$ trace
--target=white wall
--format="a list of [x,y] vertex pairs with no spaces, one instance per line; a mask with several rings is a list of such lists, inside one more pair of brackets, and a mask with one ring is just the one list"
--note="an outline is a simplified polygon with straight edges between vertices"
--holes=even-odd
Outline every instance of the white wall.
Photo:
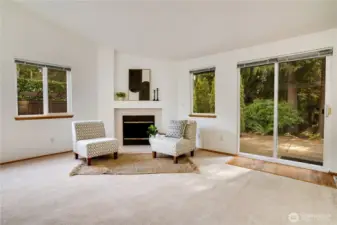
[[[115,136],[114,118],[115,108],[113,101],[115,91],[128,91],[128,70],[134,68],[151,69],[151,89],[159,87],[160,91],[160,99],[163,104],[161,130],[165,132],[169,119],[186,118],[190,112],[191,101],[190,96],[190,82],[189,70],[210,66],[216,66],[216,119],[198,119],[198,146],[204,148],[230,153],[237,153],[238,145],[237,141],[238,131],[238,97],[237,62],[305,51],[326,47],[334,47],[335,52],[332,58],[330,83],[327,88],[331,90],[326,102],[333,107],[333,114],[328,120],[329,133],[331,142],[325,142],[329,149],[325,156],[327,160],[327,166],[337,173],[337,115],[335,111],[337,107],[337,53],[337,29],[284,40],[184,61],[176,62],[146,58],[117,52],[110,48],[102,46],[97,49],[93,43],[56,26],[12,3],[6,1],[1,7],[0,25],[1,29],[0,56],[0,70],[1,74],[0,83],[0,103],[1,107],[0,116],[0,162],[4,162],[58,152],[71,149],[71,132],[70,125],[72,120],[99,119],[104,120],[108,135]],[[17,109],[16,100],[16,75],[14,58],[19,58],[72,66],[73,92],[73,110],[75,115],[74,119],[41,120],[29,121],[14,121]]]
[[331,65],[331,80],[327,88],[331,91],[326,104],[331,104],[334,110],[333,115],[328,119],[327,124],[330,130],[326,135],[330,135],[331,143],[324,143],[330,148],[325,157],[327,157],[326,166],[337,172],[337,107],[337,90],[336,86],[337,82],[337,29],[326,31],[265,44],[242,49],[235,50],[219,54],[202,57],[181,62],[179,66],[179,80],[178,85],[179,89],[178,102],[178,116],[185,119],[190,112],[191,101],[189,88],[190,81],[189,70],[199,68],[210,66],[216,66],[216,106],[215,106],[217,117],[216,119],[198,119],[199,131],[199,147],[216,150],[223,152],[236,154],[238,149],[237,136],[238,138],[238,95],[237,62],[250,60],[311,50],[327,47],[334,47],[334,54]]
[[150,99],[153,99],[153,89],[159,88],[159,98],[162,102],[163,107],[162,112],[162,121],[161,125],[160,130],[165,132],[168,125],[169,120],[177,118],[177,87],[176,83],[177,79],[177,74],[176,69],[177,63],[170,61],[147,58],[126,54],[117,52],[115,56],[115,73],[114,86],[115,92],[122,91],[128,93],[128,77],[129,69],[151,69],[151,94]]
[[98,118],[104,122],[107,136],[111,137],[115,136],[114,115],[113,101],[114,99],[114,80],[115,58],[115,54],[114,49],[104,46],[100,46],[97,51],[97,101]]
[[61,152],[67,150],[72,149],[71,138],[71,119],[38,120],[26,121],[15,121],[14,118],[17,114],[16,91],[16,67],[14,63],[14,58],[20,58],[63,65],[68,65],[72,67],[73,99],[73,109],[75,116],[73,119],[79,120],[86,119],[97,119],[96,66],[96,49],[93,43],[79,37],[46,21],[35,14],[29,12],[12,2],[6,1],[1,7],[1,18],[2,22],[1,33],[1,76],[2,80],[1,85],[1,96],[3,96],[1,104],[1,124],[2,136],[1,157],[0,162],[4,162],[52,153]]

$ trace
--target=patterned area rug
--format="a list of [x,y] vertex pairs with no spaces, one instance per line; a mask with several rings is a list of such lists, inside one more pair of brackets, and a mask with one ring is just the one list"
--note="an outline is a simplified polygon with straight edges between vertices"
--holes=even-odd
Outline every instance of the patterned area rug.
[[91,162],[91,166],[87,166],[85,160],[83,159],[81,164],[77,166],[70,172],[70,176],[79,175],[99,175],[103,174],[116,175],[149,174],[168,173],[197,173],[198,171],[197,167],[188,159],[190,158],[184,156],[180,157],[177,164],[173,164],[173,158],[165,155],[157,154],[157,158],[152,158],[152,154],[145,153],[131,154],[123,153],[125,154],[119,154],[118,159],[114,160],[112,156],[108,156],[93,158]]

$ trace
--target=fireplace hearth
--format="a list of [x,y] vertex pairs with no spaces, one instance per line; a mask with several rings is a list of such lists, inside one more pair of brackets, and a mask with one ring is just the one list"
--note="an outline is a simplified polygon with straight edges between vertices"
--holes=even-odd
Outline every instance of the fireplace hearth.
[[155,116],[151,115],[138,115],[126,116],[127,115],[123,116],[123,145],[149,145],[149,137],[147,133],[147,130],[150,125],[154,125],[155,123]]

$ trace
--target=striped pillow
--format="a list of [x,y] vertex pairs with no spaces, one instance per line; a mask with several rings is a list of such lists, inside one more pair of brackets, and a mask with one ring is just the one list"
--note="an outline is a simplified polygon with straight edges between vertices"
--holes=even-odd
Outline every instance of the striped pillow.
[[183,136],[187,122],[187,120],[171,120],[169,124],[167,134],[166,132],[166,137],[180,138],[183,137]]

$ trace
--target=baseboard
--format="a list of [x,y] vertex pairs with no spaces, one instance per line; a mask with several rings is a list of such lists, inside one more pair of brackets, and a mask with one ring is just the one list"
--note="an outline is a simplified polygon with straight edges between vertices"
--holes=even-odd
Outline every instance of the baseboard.
[[330,171],[329,174],[331,174],[333,176],[337,176],[337,173],[333,172]]
[[10,161],[2,163],[0,163],[0,165],[2,165],[14,163],[28,160],[40,158],[50,156],[61,154],[66,153],[72,152],[72,148],[71,150],[66,150],[62,152],[53,153],[39,156],[32,157],[16,160]]
[[197,148],[197,150],[201,150],[210,152],[220,154],[231,156],[237,156],[237,154],[227,153],[214,150],[207,149],[201,148]]

